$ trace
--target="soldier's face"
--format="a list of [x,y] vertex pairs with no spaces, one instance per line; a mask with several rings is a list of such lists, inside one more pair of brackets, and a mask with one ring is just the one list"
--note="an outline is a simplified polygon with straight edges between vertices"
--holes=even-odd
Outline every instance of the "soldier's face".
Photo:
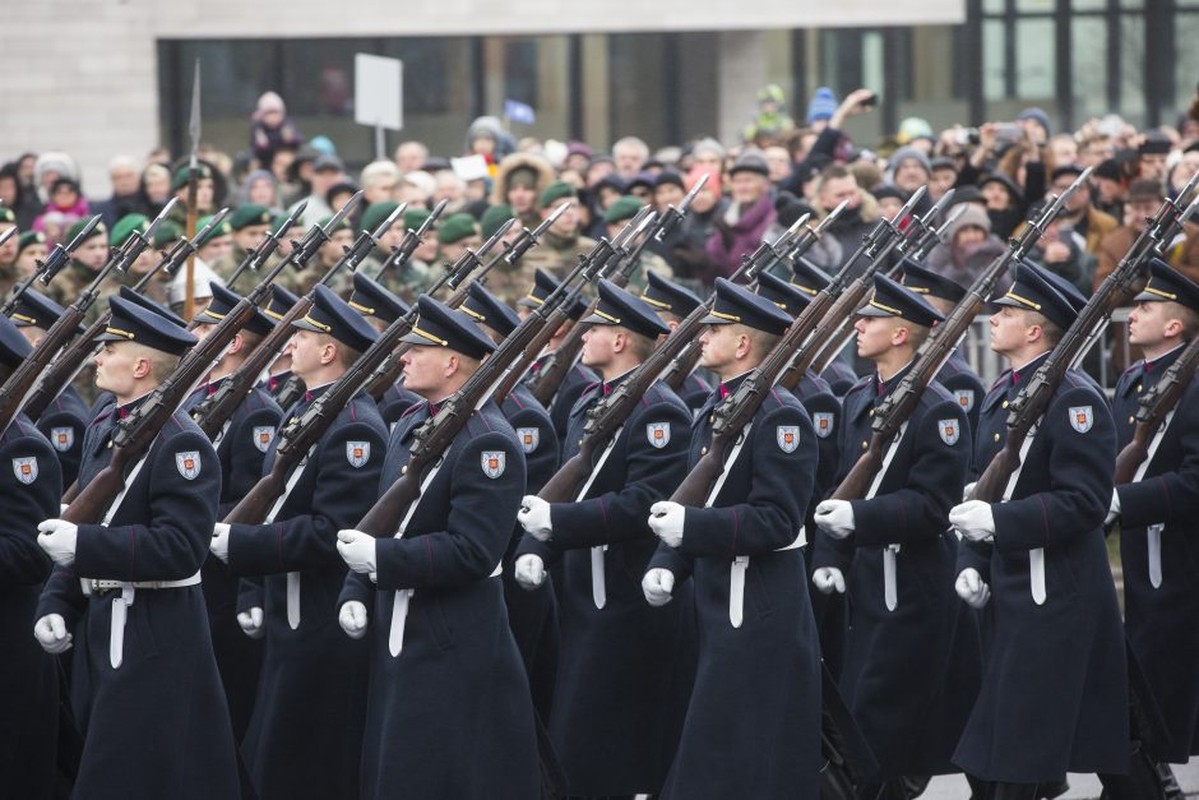
[[728,372],[735,363],[739,347],[742,343],[742,334],[735,329],[741,327],[736,325],[711,325],[699,336],[702,347],[700,365],[717,373],[721,378],[732,377]]
[[[6,264],[10,264],[15,260],[19,243],[18,240],[18,234],[14,233],[3,245],[0,245],[0,263]],[[2,224],[0,227],[0,234],[15,226],[9,224]]]
[[402,356],[404,387],[429,400],[439,400],[443,395],[442,388],[445,384],[451,353],[448,349],[436,346],[414,345]]
[[561,205],[565,204],[569,206],[554,223],[549,230],[556,235],[564,238],[572,236],[578,232],[579,224],[579,218],[576,201],[572,198],[563,198],[550,207],[542,211],[542,218],[547,218]]
[[328,337],[310,330],[299,329],[292,337],[287,348],[291,357],[291,369],[297,376],[306,381],[321,368],[324,358],[329,355],[329,348],[334,347]]
[[141,356],[137,347],[132,342],[120,341],[110,341],[105,343],[99,354],[94,358],[95,370],[95,382],[98,389],[111,392],[119,398],[129,398],[134,388],[135,375]]
[[1002,355],[1009,355],[1016,352],[1028,338],[1029,330],[1033,323],[1025,310],[1009,306],[1004,306],[990,318],[990,345],[992,350]]
[[583,334],[582,361],[587,366],[602,368],[611,362],[614,351],[616,336],[616,330],[614,326],[606,325],[594,325]]
[[1167,328],[1173,323],[1181,326],[1178,315],[1170,312],[1177,310],[1169,308],[1175,304],[1166,302],[1142,302],[1137,303],[1129,317],[1129,340],[1131,344],[1147,347],[1151,347],[1161,344],[1166,338]]
[[219,260],[226,257],[232,252],[233,244],[233,237],[229,234],[215,236],[198,250],[198,254],[201,259],[210,265]]
[[397,219],[379,239],[379,243],[382,249],[388,252],[393,251],[399,244],[402,240],[406,232],[406,229],[402,219]]
[[891,350],[894,345],[894,341],[898,320],[894,317],[859,316],[856,321],[854,327],[857,334],[857,354],[863,358],[874,360]]

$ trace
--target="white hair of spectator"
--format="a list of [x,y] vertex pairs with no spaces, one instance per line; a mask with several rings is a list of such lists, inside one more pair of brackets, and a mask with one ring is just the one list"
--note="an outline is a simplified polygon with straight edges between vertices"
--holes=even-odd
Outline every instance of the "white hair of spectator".
[[699,156],[701,153],[708,152],[714,153],[718,159],[723,160],[726,155],[726,150],[716,139],[709,137],[698,139],[692,146],[692,152],[693,156]]
[[626,151],[635,152],[639,155],[642,162],[648,159],[650,151],[648,145],[641,139],[635,136],[626,136],[615,142],[612,149],[615,156],[620,151]]
[[140,172],[141,167],[137,159],[131,156],[125,155],[118,155],[109,160],[108,165],[108,170],[110,173],[115,170],[123,167],[132,169]]
[[410,172],[403,177],[402,183],[415,187],[427,197],[432,196],[436,188],[436,182],[433,176],[426,172],[418,170],[419,171]]
[[654,153],[654,159],[667,166],[676,166],[682,157],[682,148],[675,146],[669,146],[660,149]]
[[359,184],[364,189],[368,189],[381,179],[396,181],[400,180],[401,174],[399,167],[392,160],[381,159],[367,164],[362,170],[359,177]]

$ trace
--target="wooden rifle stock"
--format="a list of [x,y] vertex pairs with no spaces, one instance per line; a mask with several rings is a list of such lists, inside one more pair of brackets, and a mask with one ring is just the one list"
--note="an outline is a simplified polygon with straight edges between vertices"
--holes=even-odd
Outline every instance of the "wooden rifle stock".
[[1115,484],[1125,484],[1133,482],[1139,467],[1149,457],[1148,446],[1160,426],[1164,424],[1190,385],[1199,366],[1199,337],[1191,340],[1155,385],[1140,398],[1132,439],[1118,454],[1115,465]]

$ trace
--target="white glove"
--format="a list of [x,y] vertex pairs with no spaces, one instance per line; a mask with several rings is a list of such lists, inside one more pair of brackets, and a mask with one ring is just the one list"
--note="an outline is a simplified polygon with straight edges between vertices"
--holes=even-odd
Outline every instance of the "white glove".
[[78,527],[74,523],[61,519],[56,518],[44,520],[38,524],[38,544],[56,564],[65,567],[71,566],[75,561]]
[[1121,513],[1121,505],[1119,495],[1117,489],[1113,488],[1112,497],[1110,507],[1105,519],[1105,525],[1110,525]]
[[839,568],[831,567],[822,567],[815,570],[812,577],[813,585],[823,594],[830,594],[834,593],[845,594],[846,586],[843,574]]
[[237,621],[243,632],[247,636],[252,639],[259,639],[265,636],[264,619],[264,612],[262,607],[256,606],[237,614]]
[[34,635],[41,646],[47,653],[55,655],[63,653],[72,646],[73,635],[67,631],[64,618],[60,614],[52,613],[39,618],[36,622],[34,628]]
[[339,612],[338,621],[343,631],[352,639],[360,639],[365,635],[368,621],[368,613],[366,607],[361,601],[351,600],[343,604]]
[[655,535],[671,548],[678,548],[682,543],[685,515],[685,507],[672,501],[658,501],[651,506],[651,515],[648,520],[649,526]]
[[517,519],[525,531],[541,542],[549,542],[552,536],[551,508],[549,503],[535,495],[526,495],[522,501],[522,507],[518,513]]
[[991,504],[977,500],[970,500],[956,506],[949,511],[949,523],[966,538],[972,541],[980,541],[992,539],[995,533],[995,523]]
[[675,577],[670,570],[658,567],[649,569],[643,577],[642,584],[643,594],[651,607],[662,607],[671,601]]
[[844,539],[854,531],[855,527],[854,512],[850,502],[842,500],[825,500],[818,504],[815,511],[814,520],[818,526],[834,539]]
[[534,554],[526,554],[518,557],[514,564],[514,578],[521,587],[530,591],[537,589],[543,584],[545,577],[545,568],[543,559],[539,556]]
[[341,529],[338,533],[337,551],[352,571],[362,574],[368,574],[377,572],[376,560],[377,540],[372,536],[364,532],[352,529]]
[[988,585],[983,579],[978,570],[974,568],[967,568],[960,573],[955,583],[955,589],[958,596],[974,609],[982,609],[989,600],[991,593]]
[[962,496],[962,502],[964,503],[972,499],[973,499],[974,490],[977,485],[977,480],[966,484],[963,489]]
[[210,543],[210,551],[219,559],[224,563],[228,563],[229,557],[229,542],[231,527],[229,524],[219,522],[214,524],[213,537]]

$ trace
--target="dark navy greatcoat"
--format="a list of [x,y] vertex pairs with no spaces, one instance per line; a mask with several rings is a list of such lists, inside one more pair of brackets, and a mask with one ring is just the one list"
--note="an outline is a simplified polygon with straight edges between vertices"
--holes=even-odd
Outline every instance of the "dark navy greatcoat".
[[77,479],[82,452],[84,434],[88,424],[94,416],[75,388],[68,385],[46,408],[36,423],[36,427],[47,437],[55,451],[62,469],[63,486],[68,487]]
[[963,356],[956,349],[937,374],[936,381],[955,398],[966,412],[972,433],[977,433],[980,409],[986,393],[980,379]]
[[[524,535],[517,554],[536,553],[548,562],[562,557],[561,651],[550,733],[573,794],[590,796],[658,791],[673,755],[686,701],[686,667],[679,656],[690,646],[690,599],[684,594],[662,608],[651,608],[645,601],[640,582],[658,543],[647,523],[651,504],[669,497],[686,473],[691,412],[672,390],[658,382],[649,388],[623,427],[611,453],[582,501],[551,504],[553,538],[548,546]],[[597,383],[583,393],[572,412],[563,460],[573,456],[583,435],[586,412],[602,398],[604,386]],[[605,608],[597,608],[592,594],[592,547],[602,547],[606,596]]]
[[[566,437],[573,408],[585,390],[600,381],[594,371],[580,363],[575,363],[567,373],[547,409],[553,422],[555,432],[561,447],[565,448]],[[534,360],[525,379],[526,385],[534,379],[552,354],[546,353]]]
[[[517,523],[505,557],[502,581],[510,625],[528,675],[536,708],[543,720],[548,720],[552,702],[560,641],[557,604],[552,586],[548,580],[540,588],[530,591],[519,586],[514,579],[513,564],[523,530]],[[549,414],[536,400],[524,385],[516,385],[504,400],[500,410],[514,430],[525,455],[527,494],[538,492],[557,470],[560,447]]]
[[[424,491],[400,538],[380,538],[377,547],[377,586],[365,576],[351,572],[338,603],[359,599],[370,610],[371,680],[362,755],[362,800],[460,798],[464,800],[524,800],[540,796],[536,733],[528,682],[509,626],[501,581],[492,574],[504,557],[525,487],[525,459],[514,432],[493,402],[476,411],[449,448],[435,476]],[[380,492],[397,480],[408,459],[412,432],[429,417],[429,404],[421,403],[402,419],[393,434],[379,485]],[[411,590],[400,653],[393,657],[389,643],[397,590]]]
[[0,497],[4,512],[0,527],[0,648],[4,654],[0,661],[0,775],[4,795],[42,800],[54,796],[59,693],[55,657],[44,652],[31,633],[39,594],[53,564],[37,544],[37,526],[42,520],[58,516],[63,480],[55,451],[24,415],[18,415],[0,437]]
[[[700,642],[695,680],[676,757],[661,794],[662,798],[818,798],[821,755],[821,683],[820,644],[805,583],[808,577],[801,548],[784,549],[795,542],[814,483],[818,458],[817,440],[809,418],[794,396],[774,389],[753,418],[750,434],[710,508],[687,507],[682,545],[676,550],[660,544],[650,567],[665,567],[676,574],[676,588],[691,575]],[[695,466],[711,440],[710,413],[721,397],[715,391],[702,409],[692,433],[689,464]],[[735,558],[748,556],[741,627],[730,623],[730,577]],[[732,391],[743,378],[729,383]]]
[[402,376],[386,390],[378,402],[378,410],[389,431],[407,410],[422,400],[418,395],[405,389]]
[[[954,763],[984,780],[1029,783],[1061,781],[1067,771],[1121,773],[1128,769],[1129,735],[1125,643],[1101,526],[1111,501],[1116,433],[1104,396],[1087,376],[1072,370],[1057,389],[1034,436],[1010,501],[992,505],[996,526],[994,546],[974,552],[990,552],[990,564],[981,572],[991,587],[988,651],[979,695],[954,756]],[[1006,405],[1035,372],[1037,361],[1014,373],[1006,372],[992,389],[980,412],[980,443],[975,461],[981,468],[1000,447],[1008,410]],[[1030,577],[1030,550],[1044,548],[1046,599],[1042,606],[1033,600]]]
[[[83,595],[79,578],[140,582],[185,580],[199,571],[208,554],[222,481],[213,446],[186,414],[179,410],[159,433],[108,527],[97,524],[79,524],[76,559],[71,569],[56,567],[43,592],[36,616],[60,613],[73,633],[72,709],[85,741],[73,799],[144,797],[206,798],[239,796],[233,735],[212,648],[202,586],[133,589],[124,629],[123,662],[115,669],[109,656],[113,606],[121,597],[120,590]],[[114,425],[130,409],[110,406],[86,430],[79,482],[84,487],[108,464]]]
[[[240,740],[244,736],[253,707],[263,650],[262,642],[245,636],[236,620],[238,605],[239,579],[230,573],[228,566],[211,555],[203,566],[203,583],[215,653],[231,714],[235,735]],[[254,387],[237,408],[214,442],[223,477],[219,514],[222,518],[251,490],[263,474],[262,467],[283,412],[264,387]],[[184,409],[189,412],[220,388],[220,381],[196,390],[184,403]]]
[[[374,502],[385,453],[386,431],[372,399],[360,391],[338,414],[318,442],[302,474],[271,524],[231,526],[229,569],[238,576],[265,576],[260,589],[241,593],[239,611],[254,605],[264,607],[266,638],[257,696],[243,747],[250,775],[262,799],[356,797],[366,688],[367,642],[347,639],[337,623],[337,599],[347,570],[335,547],[338,529],[353,528]],[[299,622],[293,630],[287,613],[288,572],[299,575]],[[286,419],[300,417],[327,386],[310,391],[288,411]],[[269,471],[274,457],[273,445],[263,466]]]
[[[1152,743],[1156,760],[1182,763],[1199,751],[1199,586],[1199,381],[1192,380],[1179,402],[1143,478],[1139,482],[1120,485],[1120,538],[1124,588],[1125,628],[1128,641],[1166,723],[1170,741]],[[1120,377],[1112,402],[1120,448],[1131,441],[1139,397],[1152,388],[1181,352],[1181,347],[1151,362],[1138,362]],[[1150,525],[1164,525],[1159,534],[1161,579],[1156,588],[1150,580],[1147,530]]]
[[840,357],[832,360],[826,368],[822,371],[821,376],[829,385],[834,394],[841,399],[857,381],[858,377],[850,365]]
[[[952,396],[935,382],[926,387],[874,498],[853,500],[855,531],[839,543],[821,531],[817,537],[814,567],[837,566],[845,574],[850,607],[850,630],[841,681],[843,695],[879,762],[882,781],[906,775],[928,775],[955,771],[949,760],[977,687],[979,664],[977,628],[954,592],[956,538],[948,530],[948,509],[960,500],[972,445],[965,412]],[[847,474],[869,442],[874,409],[903,377],[902,371],[883,384],[874,375],[860,380],[844,399],[839,480]],[[896,608],[889,611],[885,602],[884,551],[896,544]]]

